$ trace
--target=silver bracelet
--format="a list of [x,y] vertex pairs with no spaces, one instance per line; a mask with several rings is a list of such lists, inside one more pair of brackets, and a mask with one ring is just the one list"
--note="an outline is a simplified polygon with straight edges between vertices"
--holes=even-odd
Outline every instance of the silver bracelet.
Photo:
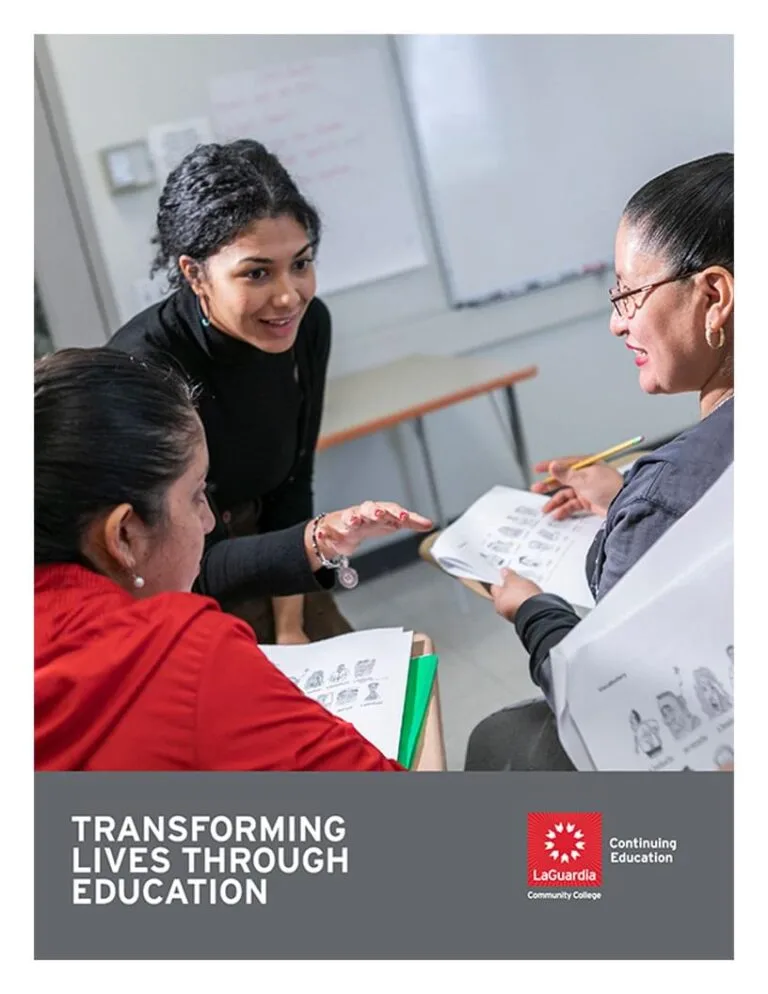
[[327,515],[320,513],[313,519],[311,537],[313,549],[322,566],[336,570],[339,583],[348,590],[358,586],[358,575],[355,569],[350,567],[348,557],[341,555],[334,556],[333,559],[328,559],[319,548],[317,537],[319,523]]

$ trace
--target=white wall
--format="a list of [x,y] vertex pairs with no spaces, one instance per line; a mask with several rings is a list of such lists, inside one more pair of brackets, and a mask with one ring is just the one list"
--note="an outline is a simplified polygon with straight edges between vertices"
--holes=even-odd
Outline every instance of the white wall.
[[[597,277],[478,310],[451,311],[441,277],[426,209],[419,212],[431,263],[423,269],[327,297],[335,321],[331,376],[339,375],[411,352],[441,353],[476,352],[496,356],[511,367],[536,363],[541,375],[518,389],[532,459],[593,450],[641,433],[650,438],[672,433],[696,419],[696,403],[691,397],[649,398],[640,393],[630,356],[608,335],[607,277]],[[123,320],[138,309],[126,286],[147,273],[158,187],[116,198],[109,194],[98,155],[102,148],[145,137],[149,126],[207,113],[207,78],[215,74],[249,68],[258,63],[341,52],[364,44],[390,49],[385,36],[71,36],[46,37],[56,82],[83,183],[117,312]],[[518,483],[504,434],[488,399],[479,399],[429,417],[427,426],[447,513],[456,514],[494,482]],[[405,459],[413,471],[416,492],[409,497],[401,466],[388,436],[380,435],[319,454],[316,487],[318,508],[340,507],[365,498],[413,499],[419,509],[430,511],[423,475],[409,431],[401,431]],[[425,202],[403,106],[402,141],[418,203]],[[393,67],[392,85],[402,103]]]
[[[708,34],[570,35],[493,34],[448,36],[406,35],[397,44],[431,200],[434,205],[454,300],[478,299],[501,290],[579,270],[586,263],[604,262],[612,244],[617,210],[630,194],[650,178],[678,164],[733,147],[733,36]],[[653,124],[643,130],[643,140],[628,141],[625,121],[653,107]],[[483,209],[491,201],[493,213]]]
[[50,108],[44,102],[36,74],[34,112],[35,165],[35,205],[34,220],[35,274],[41,302],[54,347],[58,349],[72,345],[95,346],[102,343],[109,322],[103,304],[93,280],[92,261],[86,253],[87,239],[79,223],[72,190],[65,181],[60,165],[61,149],[50,123]]

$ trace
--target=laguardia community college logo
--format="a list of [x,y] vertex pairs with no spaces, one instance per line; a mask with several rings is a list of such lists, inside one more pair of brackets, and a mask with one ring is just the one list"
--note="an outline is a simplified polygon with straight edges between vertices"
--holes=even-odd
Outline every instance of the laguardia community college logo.
[[528,814],[528,887],[600,887],[602,883],[602,851],[601,812],[534,812]]

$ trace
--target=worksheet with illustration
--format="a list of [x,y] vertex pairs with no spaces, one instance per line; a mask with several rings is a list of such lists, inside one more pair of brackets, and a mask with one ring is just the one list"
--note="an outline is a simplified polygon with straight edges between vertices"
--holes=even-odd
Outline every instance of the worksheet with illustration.
[[532,580],[546,592],[558,594],[577,607],[590,608],[595,604],[586,579],[586,555],[603,521],[599,516],[582,514],[558,521],[541,512],[549,497],[503,486],[495,486],[470,506],[467,511],[441,534],[432,547],[431,554],[439,566],[451,575],[492,583],[499,583],[501,568],[509,568]]
[[732,473],[730,469],[692,510],[666,533],[578,627],[550,652],[560,739],[578,769],[663,771],[667,770],[712,770],[733,761],[734,720],[733,647],[733,526]]
[[394,628],[357,631],[306,645],[291,646],[263,645],[259,646],[268,658],[306,694],[322,704],[328,710],[354,725],[359,732],[389,757],[397,757],[400,737],[413,636],[412,632]]

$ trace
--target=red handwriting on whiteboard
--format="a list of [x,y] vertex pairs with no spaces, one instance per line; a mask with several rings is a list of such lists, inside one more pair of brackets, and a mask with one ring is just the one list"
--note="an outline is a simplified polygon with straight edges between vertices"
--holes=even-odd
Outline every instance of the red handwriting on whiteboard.
[[330,134],[343,130],[344,126],[342,122],[336,121],[325,123],[318,126],[315,133],[319,135]]
[[277,92],[280,97],[284,98],[304,95],[312,92],[315,88],[310,82],[298,82],[281,87]]
[[350,174],[354,170],[348,165],[344,164],[330,169],[325,170],[317,175],[317,180],[322,181],[326,181]]

